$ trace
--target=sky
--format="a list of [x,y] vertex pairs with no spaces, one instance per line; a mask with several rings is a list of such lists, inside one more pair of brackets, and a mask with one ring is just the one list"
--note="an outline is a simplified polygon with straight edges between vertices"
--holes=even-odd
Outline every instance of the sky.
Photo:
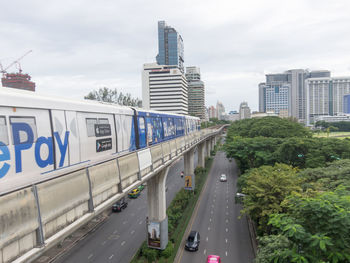
[[[0,6],[0,61],[5,67],[31,49],[33,51],[20,61],[24,73],[29,73],[36,84],[36,93],[81,99],[91,91],[106,87],[120,91],[141,99],[142,95],[141,75],[143,64],[154,62],[158,51],[157,21],[163,20],[178,31],[184,40],[185,58],[184,66],[195,66],[200,67],[202,79],[205,83],[206,106],[215,105],[218,100],[224,104],[226,111],[237,110],[241,101],[246,101],[252,110],[258,110],[258,84],[265,81],[265,74],[282,72],[289,69],[300,68],[313,70],[322,69],[332,70],[332,76],[350,76],[350,0],[344,0],[277,0],[239,0],[200,0],[154,1],[131,0],[65,0],[55,1],[33,0],[10,0]],[[12,72],[17,70],[15,66],[7,71]]]

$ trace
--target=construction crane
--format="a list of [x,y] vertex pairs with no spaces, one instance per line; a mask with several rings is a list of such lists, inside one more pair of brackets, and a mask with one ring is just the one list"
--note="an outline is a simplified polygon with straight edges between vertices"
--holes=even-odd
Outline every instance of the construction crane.
[[28,51],[23,55],[16,60],[14,61],[9,65],[5,68],[4,69],[1,63],[0,64],[1,73],[4,75],[6,72],[7,74],[7,69],[8,69],[14,65],[17,64],[19,68],[19,73],[23,72],[22,71],[19,61],[25,57],[27,55],[33,51],[31,50]]

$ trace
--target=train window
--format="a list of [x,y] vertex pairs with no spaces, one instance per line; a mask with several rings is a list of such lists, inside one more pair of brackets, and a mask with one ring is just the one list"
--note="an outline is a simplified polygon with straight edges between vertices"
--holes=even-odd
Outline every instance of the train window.
[[95,118],[86,118],[87,135],[89,137],[94,137],[95,135],[95,124],[97,124],[97,119]]
[[99,118],[98,120],[98,124],[109,124],[109,120],[106,118]]
[[[94,118],[86,118],[86,122],[87,132],[88,137],[94,137],[99,135],[96,135],[95,126],[95,124],[109,124],[109,120],[106,118],[98,118],[100,119]],[[110,135],[110,128],[109,130],[109,134],[104,134],[106,135]]]
[[7,129],[6,120],[4,116],[0,116],[0,142],[4,143],[2,144],[8,145],[8,134]]
[[[10,120],[11,128],[14,123],[24,123],[30,126],[33,133],[33,142],[36,142],[37,138],[37,130],[35,117],[19,117],[15,116],[17,117],[10,117]],[[20,136],[19,141],[20,139],[19,144],[21,144],[27,142],[28,138],[28,134],[26,132],[22,131],[20,131],[19,136]]]

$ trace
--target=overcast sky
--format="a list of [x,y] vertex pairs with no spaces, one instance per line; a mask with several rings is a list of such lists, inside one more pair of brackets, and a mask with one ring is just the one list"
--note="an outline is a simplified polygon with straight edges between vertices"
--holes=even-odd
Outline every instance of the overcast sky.
[[158,51],[157,24],[158,20],[164,20],[181,34],[184,41],[185,53],[185,66],[199,66],[206,86],[206,106],[216,104],[217,100],[222,101],[227,111],[238,109],[240,102],[247,101],[252,110],[258,110],[258,83],[264,82],[266,73],[277,73],[294,68],[325,69],[331,70],[333,76],[350,75],[350,0],[295,0],[291,1],[271,0],[230,0],[226,1],[216,0],[179,0],[175,1],[107,0],[101,1],[75,0],[46,1],[42,0],[13,0],[2,3],[0,10],[0,60],[4,67],[29,50],[34,51],[24,58],[21,63],[23,71],[29,73],[37,85],[37,93],[81,99],[91,91],[102,87],[115,88],[123,92],[128,92],[141,99],[141,71],[144,63],[154,62]]

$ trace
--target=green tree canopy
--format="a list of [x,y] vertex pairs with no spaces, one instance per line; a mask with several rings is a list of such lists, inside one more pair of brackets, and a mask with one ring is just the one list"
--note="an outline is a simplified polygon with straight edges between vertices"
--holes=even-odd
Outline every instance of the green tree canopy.
[[142,101],[137,98],[132,98],[130,93],[124,94],[121,92],[118,93],[116,88],[114,90],[104,87],[96,91],[96,90],[91,91],[88,95],[83,98],[87,99],[101,101],[106,102],[113,103],[126,106],[134,106],[141,107],[142,105]]
[[258,223],[259,230],[263,232],[267,232],[267,226],[269,215],[276,213],[282,212],[281,202],[293,192],[301,192],[302,188],[301,187],[302,179],[298,176],[296,168],[283,164],[277,164],[273,166],[262,166],[248,171],[245,177],[245,182],[241,182],[242,187],[242,191],[246,196],[244,200],[244,207],[243,212],[248,213],[254,221]]
[[[286,213],[278,214],[274,214],[270,216],[269,224],[273,227],[272,232],[276,235],[281,235],[288,239],[289,249],[284,249],[285,254],[274,258],[275,262],[294,262],[293,259],[297,257],[307,259],[303,262],[350,262],[350,192],[341,187],[332,192],[321,192],[311,197],[304,197],[300,195],[293,195],[287,199],[288,206]],[[286,259],[285,255],[289,255]]]
[[234,122],[230,127],[228,131],[228,137],[233,137],[238,136],[251,138],[260,136],[265,137],[281,138],[294,137],[311,137],[312,133],[307,129],[300,124],[290,120],[277,117],[263,117],[265,118],[260,118],[246,119]]

